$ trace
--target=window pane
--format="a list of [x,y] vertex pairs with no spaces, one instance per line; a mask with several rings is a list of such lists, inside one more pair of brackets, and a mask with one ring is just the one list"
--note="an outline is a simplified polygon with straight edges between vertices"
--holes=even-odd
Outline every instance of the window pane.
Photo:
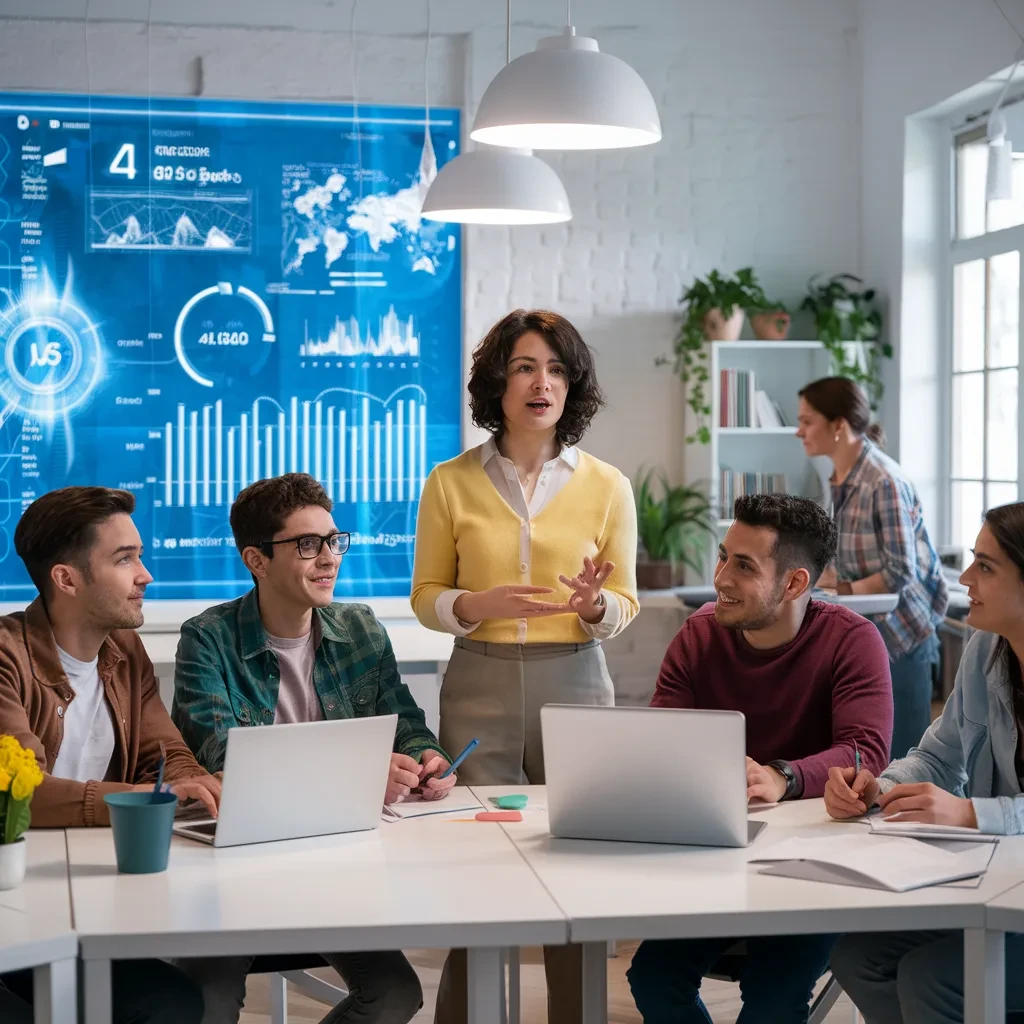
[[956,169],[957,207],[957,237],[962,238],[974,237],[985,232],[986,209],[985,194],[987,170],[987,142],[983,139],[957,147]]
[[953,376],[952,475],[959,478],[978,479],[983,478],[984,375],[980,373]]
[[952,508],[953,544],[967,551],[973,547],[980,528],[983,509],[983,487],[982,483],[966,482],[953,482],[952,487]]
[[990,483],[986,490],[986,497],[985,508],[989,509],[1018,501],[1018,484],[996,483]]
[[978,260],[956,265],[954,272],[954,371],[980,370],[984,364],[985,316],[985,260]]
[[988,366],[993,367],[1003,367],[1018,366],[1019,342],[1018,324],[1020,255],[1017,250],[996,256],[989,260],[989,313]]
[[[988,459],[986,469],[987,478],[997,480],[1016,480],[1018,476],[1017,465],[1017,412],[1018,372],[1014,369],[992,371],[988,374],[987,449]],[[974,476],[972,472],[964,476]]]

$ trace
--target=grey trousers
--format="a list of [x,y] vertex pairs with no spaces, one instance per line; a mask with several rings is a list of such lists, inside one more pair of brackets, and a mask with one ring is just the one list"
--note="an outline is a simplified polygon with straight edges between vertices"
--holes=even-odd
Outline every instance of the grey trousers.
[[[459,769],[459,783],[474,785],[502,785],[543,784],[545,780],[539,709],[548,702],[606,706],[614,703],[614,692],[602,649],[596,641],[580,645],[516,645],[486,644],[458,637],[440,693],[440,741],[453,757],[475,736],[481,744]],[[582,1024],[582,949],[576,945],[545,947],[544,954],[548,993],[548,1021],[554,1024]],[[436,1024],[465,1024],[467,1017],[467,960],[465,950],[453,950],[445,963],[439,985],[435,1018]]]
[[[963,932],[959,931],[924,931],[914,932],[852,934],[841,937],[831,953],[831,969],[839,983],[864,1016],[867,1024],[962,1024],[964,1018]],[[1018,967],[1024,960],[1024,935],[1008,934],[1006,938],[1006,1009],[1008,1013],[1024,1011],[1024,976]]]
[[614,705],[614,689],[599,642],[583,644],[539,644],[515,645],[482,643],[458,637],[440,691],[440,742],[453,757],[475,736],[481,744],[458,770],[460,785],[501,785],[544,784],[544,774],[539,710],[546,704]]

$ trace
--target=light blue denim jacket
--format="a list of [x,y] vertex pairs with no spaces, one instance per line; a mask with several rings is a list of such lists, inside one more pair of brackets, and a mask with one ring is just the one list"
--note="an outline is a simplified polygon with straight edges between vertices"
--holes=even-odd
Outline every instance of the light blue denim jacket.
[[954,795],[972,798],[980,832],[1005,835],[1024,833],[1024,796],[1016,773],[1015,754],[1018,743],[1018,726],[1013,715],[1007,659],[1010,652],[1006,641],[996,634],[976,631],[967,644],[956,676],[955,687],[940,716],[906,757],[893,762],[878,779],[882,792],[902,783],[931,782]]

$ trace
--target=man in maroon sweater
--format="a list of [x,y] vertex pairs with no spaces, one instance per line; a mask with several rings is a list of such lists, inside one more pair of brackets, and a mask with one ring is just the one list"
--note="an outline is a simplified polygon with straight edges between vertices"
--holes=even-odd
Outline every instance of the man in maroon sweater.
[[[872,623],[844,607],[811,600],[811,590],[836,552],[836,526],[820,506],[807,499],[775,494],[744,496],[735,503],[735,520],[720,546],[715,581],[718,600],[688,617],[665,656],[651,706],[742,711],[746,718],[748,799],[772,802],[822,796],[831,766],[853,767],[858,749],[863,765],[873,772],[888,765],[893,716],[888,654],[880,634]],[[805,1024],[812,988],[825,969],[835,935],[748,938],[741,982],[745,1023]],[[640,945],[627,976],[645,1024],[707,1024],[711,1019],[700,998],[701,978],[739,937],[722,939],[650,941]]]

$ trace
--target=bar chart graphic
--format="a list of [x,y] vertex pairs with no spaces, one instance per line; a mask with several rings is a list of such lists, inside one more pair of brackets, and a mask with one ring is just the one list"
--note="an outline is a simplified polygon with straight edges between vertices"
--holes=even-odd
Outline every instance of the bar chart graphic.
[[222,398],[191,410],[183,402],[177,405],[176,420],[164,423],[163,506],[171,507],[229,506],[242,489],[258,480],[290,472],[308,472],[320,481],[335,503],[418,501],[426,475],[427,403],[423,388],[406,384],[384,400],[369,393],[333,387],[308,400],[293,396],[283,404],[268,396],[260,396],[228,422]]
[[387,314],[380,318],[376,338],[370,329],[363,330],[358,320],[354,317],[344,320],[336,318],[325,339],[309,337],[308,321],[305,326],[304,337],[299,350],[300,358],[337,358],[361,356],[418,358],[420,353],[420,339],[416,333],[412,315],[403,322],[398,316],[392,304]]

